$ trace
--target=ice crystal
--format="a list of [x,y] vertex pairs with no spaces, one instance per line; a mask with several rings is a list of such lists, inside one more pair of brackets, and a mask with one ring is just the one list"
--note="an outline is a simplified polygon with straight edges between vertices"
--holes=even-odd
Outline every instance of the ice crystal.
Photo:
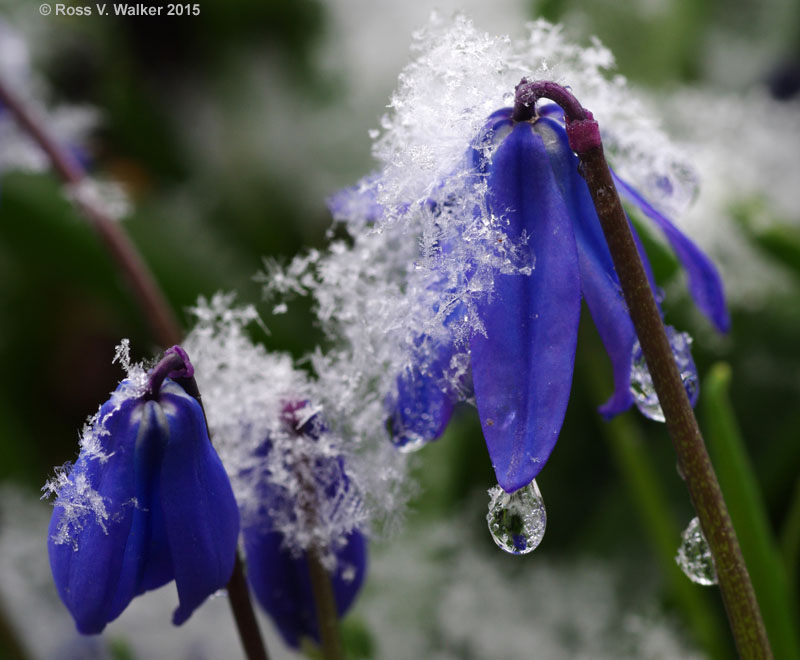
[[[458,15],[453,22],[434,15],[424,28],[415,33],[412,48],[417,57],[403,70],[372,152],[383,167],[384,185],[377,199],[389,218],[403,215],[410,202],[427,200],[437,185],[457,166],[465,147],[481,129],[486,117],[499,108],[513,104],[513,90],[522,78],[545,78],[569,86],[585,107],[590,108],[603,131],[604,145],[619,173],[643,193],[660,192],[655,198],[686,200],[693,194],[695,181],[686,174],[687,167],[681,154],[666,139],[644,100],[633,93],[622,76],[612,75],[614,56],[595,38],[587,48],[570,42],[559,27],[542,20],[528,24],[528,38],[491,37],[478,31],[468,19]],[[673,192],[664,194],[665,182]]]
[[[53,538],[57,545],[74,541],[78,531],[91,522],[98,524],[105,530],[107,524],[112,518],[109,514],[103,497],[92,488],[84,472],[76,473],[70,462],[55,469],[54,476],[42,487],[43,498],[60,497],[56,506],[65,509]],[[109,433],[105,425],[115,412],[119,410],[125,401],[142,396],[146,387],[146,370],[143,362],[132,362],[130,356],[130,344],[128,339],[123,339],[116,349],[112,362],[119,362],[128,377],[110,395],[110,405],[101,416],[101,405],[97,412],[89,417],[80,434],[80,449],[89,461],[106,462],[111,456],[103,450],[101,438]],[[73,470],[73,480],[68,478]]]
[[53,496],[60,495],[58,506],[63,509],[63,524],[59,525],[52,538],[53,542],[59,545],[70,542],[77,550],[76,534],[88,523],[92,522],[97,524],[107,533],[106,525],[110,518],[104,498],[92,488],[85,473],[73,474],[72,484],[69,478],[71,472],[75,472],[69,462],[60,467],[56,468],[54,477],[47,481],[43,489],[45,496]]
[[[342,420],[342,411],[334,393],[326,393],[327,381],[315,381],[296,368],[290,355],[268,352],[262,345],[252,342],[247,326],[258,321],[258,314],[252,306],[236,306],[232,295],[217,294],[210,300],[201,299],[192,311],[197,321],[183,345],[193,361],[196,378],[206,407],[212,439],[229,474],[241,510],[243,527],[258,526],[268,517],[271,530],[281,532],[289,549],[298,552],[315,544],[335,549],[352,529],[388,524],[402,512],[405,496],[403,460],[374,439],[374,428],[370,434],[360,434]],[[262,502],[265,489],[271,494],[267,503]],[[289,407],[292,412],[291,424],[285,412]],[[302,428],[314,424],[313,432]]]

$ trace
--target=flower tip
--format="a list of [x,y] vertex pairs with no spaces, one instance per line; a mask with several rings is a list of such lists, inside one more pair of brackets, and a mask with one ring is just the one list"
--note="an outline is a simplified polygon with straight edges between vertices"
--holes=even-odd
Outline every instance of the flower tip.
[[168,372],[167,377],[172,379],[181,378],[192,378],[194,375],[194,368],[185,350],[180,345],[175,345],[165,351],[165,355],[175,354],[184,362],[182,367]]
[[179,605],[173,613],[172,620],[173,625],[180,626],[188,620],[193,612],[195,608],[189,608]]

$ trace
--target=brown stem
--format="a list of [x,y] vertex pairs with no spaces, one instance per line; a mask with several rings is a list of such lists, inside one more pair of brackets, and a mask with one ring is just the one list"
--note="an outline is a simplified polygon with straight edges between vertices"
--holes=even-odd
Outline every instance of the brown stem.
[[321,560],[321,554],[317,548],[313,548],[306,553],[319,630],[323,657],[327,660],[343,660],[344,656],[342,643],[339,631],[338,612],[330,576]]
[[[136,249],[118,223],[110,219],[102,210],[87,202],[79,194],[75,202],[103,243],[131,289],[151,329],[153,336],[162,347],[177,344],[181,339],[182,333],[173,313],[157,283]],[[52,137],[30,108],[13,93],[4,81],[0,78],[0,100],[14,116],[20,127],[24,129],[46,154],[62,180],[69,185],[78,186],[87,179],[85,171],[73,155]]]
[[237,550],[233,572],[227,586],[229,601],[246,657],[250,660],[270,660],[257,622],[245,576],[240,553]]
[[[157,391],[166,376],[174,377],[203,406],[193,374],[193,369],[185,353],[177,344],[181,341],[183,334],[162,292],[142,258],[123,230],[102,211],[78,197],[76,203],[100,238],[131,287],[156,341],[163,346],[173,346],[152,372],[149,387],[150,395]],[[48,156],[54,168],[67,184],[78,185],[86,179],[84,170],[70,152],[59,145],[29,108],[13,94],[4,81],[0,78],[0,100],[14,116],[19,125],[27,132]],[[248,660],[268,660],[266,649],[257,624],[243,570],[240,555],[237,549],[233,573],[227,586],[229,600],[238,631]]]
[[549,98],[564,108],[570,146],[578,155],[581,173],[589,188],[621,286],[678,458],[678,463],[703,531],[714,557],[720,590],[739,654],[743,658],[773,658],[754,591],[720,487],[682,381],[648,280],[604,155],[598,127],[591,114],[564,88],[553,94],[555,83],[523,81],[517,89],[518,101],[525,105],[532,99]]

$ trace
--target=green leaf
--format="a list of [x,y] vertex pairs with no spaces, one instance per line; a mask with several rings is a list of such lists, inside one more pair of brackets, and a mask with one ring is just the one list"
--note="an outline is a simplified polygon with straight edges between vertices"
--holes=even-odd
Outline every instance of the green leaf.
[[794,227],[773,218],[767,223],[759,219],[763,218],[766,212],[763,200],[753,199],[732,209],[732,215],[752,243],[763,252],[792,271],[796,276],[800,278],[800,232]]
[[796,586],[798,577],[798,564],[800,564],[800,477],[796,482],[793,498],[781,533],[780,543],[784,561],[784,566],[787,573],[788,583]]
[[732,409],[728,395],[731,373],[729,365],[719,362],[711,370],[704,383],[703,409],[706,423],[706,437],[719,480],[740,544],[757,597],[775,658],[800,658],[800,640],[797,627],[798,609],[790,590],[785,569],[769,522],[764,502]]

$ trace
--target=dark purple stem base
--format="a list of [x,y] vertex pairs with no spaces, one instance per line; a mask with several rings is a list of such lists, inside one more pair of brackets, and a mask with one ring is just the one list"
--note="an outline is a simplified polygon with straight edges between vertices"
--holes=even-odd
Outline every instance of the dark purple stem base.
[[726,505],[695,416],[679,374],[662,320],[604,155],[597,123],[568,90],[552,82],[523,80],[517,88],[517,102],[514,113],[522,119],[535,116],[533,105],[540,97],[553,100],[564,109],[568,139],[580,162],[580,171],[588,186],[620,281],[624,296],[678,456],[678,464],[715,561],[720,589],[739,655],[743,658],[772,659],[772,654],[755,594]]

